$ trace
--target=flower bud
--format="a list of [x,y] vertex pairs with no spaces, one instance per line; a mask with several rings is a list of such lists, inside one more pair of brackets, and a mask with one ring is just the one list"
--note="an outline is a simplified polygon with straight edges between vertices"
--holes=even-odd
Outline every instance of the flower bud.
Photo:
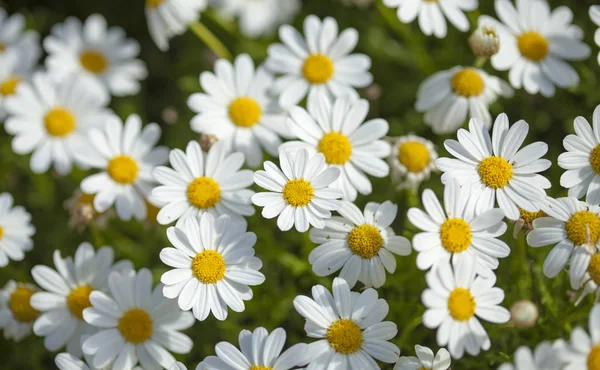
[[469,44],[474,54],[479,57],[489,57],[496,54],[499,50],[500,44],[499,36],[494,27],[486,25],[481,25],[472,34],[469,39]]
[[520,328],[529,328],[533,327],[536,323],[539,316],[539,312],[537,306],[532,302],[528,300],[520,300],[513,305],[510,310],[511,316],[511,321],[515,327]]

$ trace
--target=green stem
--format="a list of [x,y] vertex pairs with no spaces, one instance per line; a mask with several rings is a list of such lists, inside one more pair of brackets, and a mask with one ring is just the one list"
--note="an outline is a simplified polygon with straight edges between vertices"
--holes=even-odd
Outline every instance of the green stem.
[[232,55],[223,43],[204,25],[197,20],[189,25],[191,31],[203,42],[220,58],[223,58],[228,60],[232,60]]
[[94,241],[95,247],[98,248],[104,245],[104,242],[100,232],[96,224],[96,221],[92,218],[89,223],[89,228],[92,235],[92,237]]
[[519,280],[522,282],[519,285],[521,297],[523,299],[531,299],[530,294],[531,296],[532,279],[529,260],[527,256],[527,245],[525,236],[523,231],[518,233],[517,240],[517,246],[519,254],[520,264],[521,268],[519,273],[520,275]]
[[475,60],[474,66],[475,68],[480,69],[484,67],[488,59],[488,57],[477,57],[476,62]]
[[422,322],[423,312],[419,312],[404,328],[404,330],[400,338],[399,337],[398,343],[399,347],[403,347],[410,337],[410,335]]

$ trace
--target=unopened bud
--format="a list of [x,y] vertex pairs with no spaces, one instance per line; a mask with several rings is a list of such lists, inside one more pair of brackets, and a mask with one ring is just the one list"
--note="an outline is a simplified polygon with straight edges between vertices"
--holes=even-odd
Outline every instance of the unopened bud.
[[170,125],[172,125],[176,123],[179,117],[179,114],[177,110],[173,107],[167,107],[162,110],[161,115],[164,122]]
[[496,54],[499,51],[500,45],[499,35],[493,26],[483,25],[477,28],[469,38],[469,44],[473,53],[479,57],[489,57]]
[[539,312],[537,306],[532,302],[528,300],[520,300],[513,305],[510,310],[511,316],[511,321],[515,327],[520,328],[530,328],[534,326],[537,322],[539,316]]
[[200,144],[201,148],[204,152],[208,152],[211,147],[219,140],[216,136],[212,135],[205,134],[201,134],[198,140]]

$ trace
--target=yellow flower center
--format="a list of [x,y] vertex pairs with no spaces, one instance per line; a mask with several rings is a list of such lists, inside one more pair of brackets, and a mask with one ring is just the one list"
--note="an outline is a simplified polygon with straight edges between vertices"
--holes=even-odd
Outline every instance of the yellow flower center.
[[409,141],[400,145],[398,149],[398,161],[406,168],[408,172],[417,173],[421,172],[426,169],[430,162],[430,154],[428,149],[423,143],[416,141]]
[[596,253],[591,257],[590,262],[588,268],[588,272],[592,280],[598,285],[600,285],[600,253]]
[[513,176],[513,172],[512,165],[502,157],[491,156],[482,160],[478,166],[478,173],[482,182],[487,186],[495,189],[502,188],[507,185]]
[[24,285],[20,285],[11,293],[9,300],[8,305],[15,319],[20,322],[30,322],[35,320],[39,316],[39,312],[32,307],[30,303],[31,297],[36,291]]
[[234,100],[230,105],[228,110],[230,118],[235,125],[242,127],[251,127],[258,123],[259,119],[260,121],[262,111],[260,106],[254,99],[246,97],[241,97]]
[[448,308],[452,317],[458,321],[467,321],[475,315],[476,304],[474,298],[471,294],[469,290],[462,288],[455,288],[451,293],[448,299]]
[[273,370],[271,369],[273,368],[260,365],[253,365],[248,369],[251,370]]
[[372,225],[364,224],[354,228],[348,235],[347,239],[349,246],[353,253],[364,259],[370,259],[376,256],[383,245],[384,241],[377,227]]
[[146,0],[146,7],[151,8],[156,8],[162,4],[165,0]]
[[328,56],[321,54],[312,54],[305,60],[302,71],[304,76],[310,83],[315,84],[323,84],[327,82],[333,76],[334,72],[334,65],[332,60]]
[[194,276],[204,284],[214,284],[224,278],[226,269],[225,261],[221,254],[213,250],[205,250],[205,251],[198,253],[192,261],[192,272]]
[[120,184],[129,184],[134,183],[138,175],[139,169],[137,164],[134,159],[127,155],[121,155],[113,158],[110,161],[107,168],[107,172],[114,181]]
[[314,195],[314,190],[310,182],[303,179],[297,179],[293,180],[289,180],[283,190],[283,197],[287,204],[291,205],[295,207],[304,207],[310,203]]
[[5,51],[6,47],[6,45],[2,43],[0,43],[0,52],[1,52]]
[[72,132],[76,126],[76,122],[75,118],[72,113],[65,109],[58,107],[50,110],[46,115],[44,119],[45,128],[49,135],[57,137],[61,137],[66,135]]
[[118,330],[126,341],[136,344],[145,342],[153,334],[153,322],[151,316],[144,310],[138,308],[134,308],[125,312],[118,322]]
[[484,92],[484,81],[480,74],[476,71],[472,69],[466,68],[454,74],[451,80],[451,87],[454,92],[458,95],[466,97],[477,96]]
[[[418,368],[417,370],[431,370],[430,368],[420,367],[422,368]],[[433,2],[438,0],[426,0],[424,1],[428,1]]]
[[207,209],[216,205],[220,200],[221,191],[218,183],[211,178],[202,176],[195,179],[188,185],[187,194],[188,201],[194,206],[201,209]]
[[84,319],[82,313],[84,309],[92,306],[89,299],[90,294],[94,289],[88,285],[83,285],[72,290],[67,297],[67,305],[71,313],[80,320]]
[[600,174],[600,145],[597,145],[592,151],[590,155],[589,161],[592,168],[596,174]]
[[459,253],[465,251],[470,246],[472,237],[471,228],[467,222],[459,218],[453,218],[445,220],[440,229],[440,237],[442,245],[446,250],[452,253]]
[[592,348],[588,356],[587,363],[587,369],[590,370],[600,370],[600,343]]
[[574,213],[567,222],[565,226],[568,238],[576,245],[591,244],[596,244],[600,236],[600,217],[595,213],[588,211],[579,211]]
[[361,349],[363,342],[363,335],[360,326],[350,319],[340,319],[331,324],[327,331],[326,338],[333,349],[338,352],[347,355],[357,352]]
[[535,212],[530,212],[518,207],[520,214],[520,218],[527,224],[531,224],[535,219],[547,216],[545,212],[541,211],[542,210]]
[[348,161],[352,153],[352,146],[348,138],[343,134],[335,132],[329,132],[323,136],[318,145],[317,150],[324,155],[327,163],[329,164],[342,165]]
[[1,240],[4,234],[4,230],[0,225],[0,240]]
[[544,59],[548,55],[549,51],[549,45],[548,41],[545,37],[540,34],[536,32],[526,32],[518,37],[518,46],[521,53],[524,57],[533,61],[538,62]]
[[14,94],[16,90],[17,85],[22,81],[20,77],[12,76],[4,80],[0,86],[0,94],[4,96],[9,96]]
[[107,69],[108,65],[108,61],[102,52],[92,50],[88,50],[81,53],[80,58],[80,62],[83,67],[90,72],[95,74],[99,74],[103,72]]

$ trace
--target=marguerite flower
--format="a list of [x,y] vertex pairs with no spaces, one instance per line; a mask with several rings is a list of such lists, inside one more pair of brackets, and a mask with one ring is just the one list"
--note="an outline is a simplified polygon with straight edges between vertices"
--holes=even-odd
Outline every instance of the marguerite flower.
[[287,108],[298,104],[309,93],[309,101],[315,93],[325,93],[337,97],[347,95],[358,97],[357,92],[353,89],[370,86],[373,78],[370,72],[371,60],[366,54],[348,54],[356,47],[358,40],[358,32],[353,28],[348,28],[338,35],[338,25],[335,19],[328,17],[322,21],[314,15],[309,15],[304,22],[304,30],[305,38],[296,30],[288,25],[282,25],[278,33],[283,44],[278,43],[270,46],[268,50],[269,55],[265,65],[274,72],[284,74],[275,81],[274,90],[279,96],[279,102],[281,106]]
[[168,148],[161,146],[155,147],[161,135],[161,128],[155,123],[148,124],[142,131],[142,123],[139,115],[131,114],[124,124],[118,116],[111,116],[102,130],[97,128],[90,130],[89,136],[92,147],[84,151],[83,161],[90,166],[101,170],[102,172],[89,176],[81,182],[81,190],[87,194],[95,194],[93,205],[98,212],[104,212],[114,204],[118,215],[122,220],[128,220],[134,217],[138,220],[145,220],[147,213],[147,206],[145,200],[156,183],[152,175],[154,168],[165,163],[168,156]]
[[390,226],[396,217],[398,207],[389,201],[380,204],[372,202],[368,203],[363,212],[351,202],[343,201],[338,213],[343,217],[334,217],[325,221],[325,229],[313,228],[310,232],[310,240],[320,245],[310,253],[309,260],[316,275],[321,276],[327,276],[341,269],[340,275],[352,289],[358,280],[362,282],[365,286],[379,288],[386,282],[386,270],[393,274],[396,269],[396,260],[394,254],[405,256],[411,254],[411,248],[409,240],[402,236],[396,236]]
[[32,237],[35,233],[35,228],[31,223],[31,215],[21,206],[17,206],[13,207],[13,198],[11,194],[7,193],[0,193],[0,267],[8,266],[9,260],[22,261],[25,257],[24,252],[32,251],[33,247]]
[[81,356],[81,335],[93,333],[94,329],[83,320],[83,310],[90,306],[90,293],[95,290],[105,290],[107,286],[107,279],[110,271],[132,269],[130,261],[122,261],[113,265],[114,252],[110,247],[102,247],[96,252],[90,243],[82,243],[77,249],[73,258],[69,257],[62,259],[59,250],[55,250],[53,257],[56,270],[39,264],[32,269],[32,275],[37,284],[46,291],[36,292],[31,298],[31,306],[42,313],[33,326],[34,333],[39,336],[44,337],[44,345],[50,351],[55,351],[67,345],[67,351],[76,356]]
[[[589,13],[592,20],[596,25],[600,27],[600,5],[592,5],[590,8]],[[597,29],[595,33],[594,39],[597,45],[600,46],[600,29]],[[600,52],[598,55],[598,62],[600,65]]]
[[555,85],[562,88],[570,87],[579,83],[579,77],[575,69],[564,61],[579,61],[588,58],[591,52],[590,47],[583,42],[584,35],[582,29],[572,24],[573,14],[569,8],[562,6],[551,12],[549,4],[546,0],[536,0],[516,1],[516,7],[508,0],[495,0],[496,12],[502,23],[488,16],[479,16],[479,24],[491,25],[496,28],[500,39],[500,48],[498,53],[491,58],[492,65],[495,69],[503,71],[510,70],[509,79],[512,86],[518,89],[524,87],[527,92],[531,94],[540,93],[548,98],[555,94]]
[[61,81],[53,82],[47,74],[38,73],[33,76],[31,83],[22,82],[14,94],[4,100],[4,107],[9,114],[4,126],[8,133],[15,136],[12,142],[13,151],[18,154],[27,154],[33,152],[30,161],[31,170],[35,173],[45,173],[52,165],[59,174],[64,175],[71,171],[73,163],[83,166],[81,155],[89,147],[88,132],[91,128],[103,126],[111,113],[107,108],[110,98],[102,89],[98,89],[93,81],[83,76],[71,76]]
[[269,192],[260,192],[252,196],[252,201],[255,205],[264,207],[262,213],[263,217],[269,219],[279,216],[277,222],[278,227],[283,231],[289,230],[294,226],[298,232],[306,232],[310,225],[320,229],[326,226],[324,220],[331,217],[331,211],[338,209],[341,204],[338,199],[342,197],[342,191],[330,186],[336,181],[340,174],[340,169],[333,167],[328,167],[323,154],[319,153],[309,156],[308,151],[302,149],[297,152],[295,156],[285,151],[281,151],[279,156],[281,169],[268,160],[264,164],[264,170],[256,171],[254,175],[255,183]]
[[395,364],[394,370],[419,370],[423,369],[438,370],[447,370],[450,366],[451,362],[451,358],[449,353],[446,349],[442,348],[434,355],[432,350],[424,346],[416,345],[415,350],[417,357],[400,357],[399,362]]
[[189,107],[198,114],[191,120],[191,126],[194,131],[203,134],[215,135],[219,140],[231,140],[234,150],[242,152],[246,157],[249,165],[255,167],[262,163],[262,148],[275,157],[281,143],[280,134],[285,135],[285,116],[278,107],[276,101],[267,93],[273,82],[273,76],[262,67],[255,69],[252,59],[245,53],[236,58],[234,64],[224,59],[218,60],[215,65],[215,74],[208,72],[203,72],[200,76],[200,83],[205,93],[196,93],[190,96],[188,103]]
[[[55,363],[59,370],[100,370],[95,367],[90,365],[87,359],[84,361],[68,353],[59,353],[55,358]],[[138,365],[131,370],[143,370]],[[105,369],[112,369],[112,367],[110,366]],[[176,367],[175,370],[179,370]]]
[[366,195],[372,193],[372,185],[365,173],[377,177],[386,177],[389,173],[389,165],[382,159],[388,156],[391,150],[389,144],[381,139],[387,134],[389,127],[388,123],[382,119],[375,119],[364,122],[370,106],[366,100],[353,100],[348,97],[337,98],[333,103],[326,94],[316,94],[307,111],[300,107],[293,107],[290,111],[288,122],[289,130],[301,141],[292,141],[282,144],[281,150],[294,154],[301,149],[306,149],[311,154],[318,152],[323,154],[328,167],[340,169],[340,177],[332,186],[341,189],[344,194],[344,199],[354,201],[359,193]]
[[49,73],[57,82],[73,74],[90,76],[115,96],[136,95],[140,90],[140,81],[146,78],[147,70],[144,62],[137,58],[140,52],[140,46],[136,40],[125,38],[124,30],[119,27],[107,27],[106,19],[101,14],[93,14],[87,18],[84,23],[73,17],[68,18],[63,24],[58,24],[53,27],[51,34],[44,41],[44,47],[48,55],[46,63]]
[[532,212],[526,211],[520,208],[519,207],[520,216],[518,220],[514,224],[513,233],[513,237],[516,239],[518,235],[521,230],[525,230],[525,233],[527,233],[533,229],[533,221],[539,218],[547,216],[545,212],[540,209],[540,210],[536,212]]
[[416,135],[410,134],[393,140],[392,152],[389,158],[391,169],[392,179],[397,185],[397,190],[408,188],[416,191],[420,184],[429,178],[432,171],[436,171],[435,160],[439,157],[432,142]]
[[30,297],[39,290],[31,284],[22,283],[18,283],[10,279],[5,286],[0,291],[0,327],[3,331],[5,339],[18,342],[31,333],[32,327],[34,322],[39,316],[40,312],[33,308],[30,303]]
[[431,126],[434,133],[443,134],[454,132],[464,124],[467,117],[480,119],[489,129],[492,124],[492,118],[488,107],[501,96],[506,98],[513,97],[513,89],[505,82],[497,77],[489,75],[482,70],[470,67],[457,66],[449,70],[439,72],[428,78],[420,85],[417,95],[416,110],[420,112],[425,112],[424,121],[427,125]]
[[230,16],[238,18],[240,31],[247,37],[255,38],[273,33],[280,25],[290,23],[298,12],[301,5],[299,0],[256,0],[252,1],[238,0],[222,0],[219,5],[223,13]]
[[145,7],[145,13],[150,35],[154,42],[161,51],[166,51],[169,47],[169,39],[177,35],[183,34],[190,23],[197,21],[200,17],[200,12],[206,8],[207,4],[207,0],[146,0]]
[[538,141],[519,149],[527,136],[529,125],[522,119],[509,128],[509,122],[506,114],[500,114],[495,121],[491,138],[489,133],[482,121],[474,118],[469,124],[469,131],[460,129],[457,134],[458,140],[445,140],[444,147],[458,159],[442,158],[436,159],[436,166],[443,172],[442,181],[446,185],[455,178],[462,184],[471,184],[470,201],[474,202],[476,213],[481,213],[493,207],[496,202],[510,220],[518,220],[520,208],[533,213],[539,211],[539,203],[545,199],[545,189],[550,188],[551,184],[547,179],[538,173],[550,168],[551,162],[545,159],[539,159],[548,151],[548,144]]
[[0,120],[3,121],[6,117],[7,113],[4,107],[4,103],[6,98],[15,94],[17,87],[24,81],[30,81],[38,62],[42,50],[36,42],[32,47],[22,49],[20,53],[4,53],[0,52]]
[[518,348],[514,355],[514,364],[504,363],[497,370],[558,370],[561,368],[554,349],[552,343],[546,341],[541,343],[536,347],[533,353],[530,348],[523,346]]
[[576,327],[571,333],[571,337],[569,342],[559,339],[554,345],[554,349],[560,365],[567,370],[578,370],[582,369],[589,370],[596,370],[600,365],[600,305],[595,303],[589,315],[588,327],[589,335],[585,330],[580,327]]
[[253,172],[249,170],[240,170],[244,162],[244,155],[238,152],[230,153],[225,142],[220,141],[213,145],[207,153],[203,153],[198,142],[192,141],[187,144],[186,153],[179,149],[172,150],[169,156],[172,169],[167,167],[157,167],[152,174],[161,185],[152,190],[151,199],[157,206],[162,207],[157,216],[157,221],[161,224],[168,224],[177,220],[177,226],[187,217],[200,216],[205,213],[209,213],[216,217],[222,214],[227,214],[238,217],[253,215],[255,211],[250,199],[255,192],[247,188],[253,183]]
[[378,299],[378,293],[370,287],[361,293],[351,291],[345,280],[340,278],[334,278],[331,294],[324,286],[317,285],[312,288],[312,299],[306,296],[297,296],[294,300],[294,306],[297,312],[306,319],[305,330],[308,337],[320,339],[308,345],[308,354],[311,358],[308,368],[323,370],[338,366],[343,369],[356,370],[380,370],[379,366],[375,360],[390,364],[397,362],[400,352],[399,348],[389,341],[397,335],[397,325],[389,321],[382,322],[389,310],[387,302],[383,299]]
[[39,59],[41,52],[41,48],[39,44],[39,34],[33,30],[25,30],[26,24],[26,19],[22,14],[16,13],[9,16],[4,8],[0,8],[0,56],[4,56],[8,54],[15,54],[21,62],[27,65],[31,65],[31,59]]
[[437,343],[441,346],[447,346],[452,357],[458,359],[462,358],[465,351],[472,356],[478,355],[481,349],[488,351],[491,345],[489,336],[479,320],[480,319],[493,323],[506,323],[510,318],[510,311],[498,305],[504,300],[504,291],[498,287],[493,287],[496,281],[495,274],[488,277],[476,276],[476,270],[473,259],[464,259],[453,268],[449,262],[443,262],[426,274],[428,288],[422,294],[422,302],[427,308],[423,316],[423,324],[430,329],[437,329]]
[[92,307],[86,308],[83,313],[85,321],[98,328],[98,332],[85,340],[82,344],[82,349],[85,354],[93,356],[92,363],[94,367],[101,368],[113,363],[113,369],[130,370],[139,363],[142,369],[168,369],[176,360],[170,352],[182,354],[189,353],[193,345],[192,339],[179,331],[187,329],[193,325],[194,319],[191,313],[179,311],[176,300],[167,299],[163,296],[161,283],[152,290],[152,275],[148,269],[142,269],[136,273],[132,270],[121,273],[114,271],[108,277],[109,295],[99,291],[93,291],[89,298]]

